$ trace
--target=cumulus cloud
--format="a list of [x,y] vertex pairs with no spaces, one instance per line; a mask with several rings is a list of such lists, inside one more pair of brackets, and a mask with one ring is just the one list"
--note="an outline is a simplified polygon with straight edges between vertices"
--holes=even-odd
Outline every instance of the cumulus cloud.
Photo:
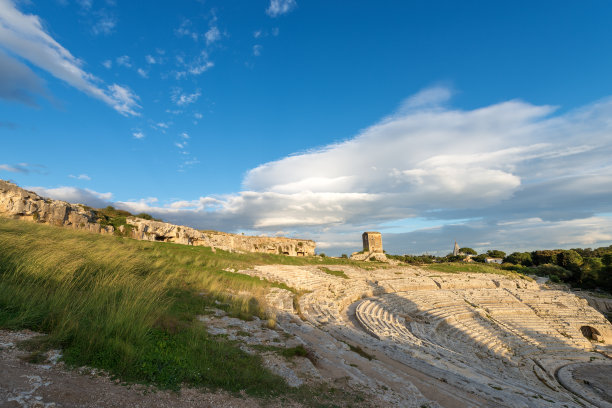
[[[437,87],[421,92],[406,100],[397,111],[347,140],[266,163],[248,171],[243,181],[243,191],[225,195],[207,196],[163,204],[147,201],[121,201],[116,204],[131,211],[152,213],[168,221],[203,228],[273,234],[279,231],[323,242],[327,253],[358,251],[360,233],[365,230],[381,230],[386,247],[396,253],[448,252],[456,238],[462,245],[481,249],[524,250],[536,248],[609,245],[612,240],[612,163],[612,99],[606,99],[560,115],[553,106],[537,106],[517,99],[469,110],[456,109],[449,106],[452,91]],[[187,102],[190,98],[179,89],[173,100]],[[187,138],[182,137],[175,145],[184,152]],[[183,166],[198,159],[186,156]]]
[[117,90],[127,88],[114,84],[105,87],[100,85],[101,81],[81,68],[83,63],[55,40],[43,27],[42,21],[38,16],[25,14],[19,11],[13,0],[0,0],[0,46],[14,54],[83,92],[106,103],[123,115],[137,115],[138,99],[133,93],[119,92]]
[[293,10],[297,5],[296,0],[271,0],[268,8],[266,11],[267,14],[272,17],[276,17],[281,15],[286,14]]
[[[611,240],[608,214],[612,209],[612,166],[609,159],[612,153],[612,98],[560,115],[553,106],[537,106],[516,99],[472,110],[461,110],[448,107],[451,90],[438,87],[425,90],[407,99],[396,112],[348,140],[264,164],[247,172],[243,182],[244,191],[235,194],[182,201],[180,205],[137,207],[179,222],[206,228],[268,232],[283,230],[317,238],[339,252],[348,250],[332,243],[352,242],[361,230],[381,229],[393,249],[399,252],[416,252],[438,250],[456,238],[467,245],[488,242],[503,249],[542,246],[596,245]],[[122,202],[127,209],[137,204]]]

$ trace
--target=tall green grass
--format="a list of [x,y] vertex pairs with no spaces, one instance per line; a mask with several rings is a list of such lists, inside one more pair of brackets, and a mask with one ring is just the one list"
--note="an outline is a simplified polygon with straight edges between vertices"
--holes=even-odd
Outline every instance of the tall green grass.
[[254,316],[265,317],[263,298],[266,290],[275,284],[256,278],[224,270],[245,268],[257,264],[286,263],[298,264],[319,263],[318,259],[302,259],[263,254],[236,254],[218,250],[214,253],[208,248],[139,241],[119,237],[99,235],[44,225],[0,218],[0,327],[14,329],[28,328],[48,334],[39,347],[62,347],[67,364],[87,365],[107,370],[122,380],[149,383],[165,388],[177,389],[184,383],[198,386],[219,387],[233,391],[244,390],[252,394],[275,394],[286,388],[283,380],[263,369],[259,357],[242,352],[235,344],[210,336],[196,317],[211,305],[224,308],[231,314],[244,318]]
[[463,272],[474,273],[485,273],[502,275],[514,278],[532,280],[532,279],[511,269],[506,269],[499,265],[495,264],[472,263],[456,262],[449,262],[447,263],[435,263],[424,266],[425,269],[449,273],[459,273]]

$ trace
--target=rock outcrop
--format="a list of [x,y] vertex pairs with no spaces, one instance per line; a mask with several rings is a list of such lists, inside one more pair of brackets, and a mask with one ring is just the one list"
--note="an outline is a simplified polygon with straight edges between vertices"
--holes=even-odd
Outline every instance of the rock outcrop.
[[86,206],[42,197],[35,193],[21,188],[14,184],[0,179],[0,215],[7,217],[84,230],[96,233],[125,235],[138,240],[169,242],[188,245],[213,247],[229,251],[256,252],[294,256],[313,256],[315,252],[315,241],[277,237],[267,237],[247,236],[214,231],[201,231],[188,227],[134,217],[126,217],[127,225],[121,225],[116,232],[112,225],[104,226],[100,224],[96,211]]
[[0,180],[0,215],[7,216],[11,218],[20,219],[85,230],[96,233],[112,234],[115,229],[111,226],[102,226],[97,222],[97,218],[95,212],[80,204],[72,204],[67,202],[45,198],[33,192],[25,190],[12,183]]
[[133,238],[141,240],[171,242],[188,245],[213,247],[229,251],[256,252],[294,256],[313,256],[315,252],[315,241],[279,237],[267,237],[247,236],[214,231],[201,231],[189,227],[176,225],[168,223],[143,219],[134,217],[127,217],[127,223],[133,227],[131,233]]

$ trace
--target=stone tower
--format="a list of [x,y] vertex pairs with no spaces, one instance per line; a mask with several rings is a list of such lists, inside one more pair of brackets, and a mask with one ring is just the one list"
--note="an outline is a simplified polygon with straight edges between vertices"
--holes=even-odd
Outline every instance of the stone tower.
[[455,240],[455,242],[453,251],[453,255],[456,256],[460,254],[460,250],[459,246]]
[[383,253],[383,249],[381,233],[377,232],[364,232],[362,235],[363,244],[363,248],[364,252],[369,253]]

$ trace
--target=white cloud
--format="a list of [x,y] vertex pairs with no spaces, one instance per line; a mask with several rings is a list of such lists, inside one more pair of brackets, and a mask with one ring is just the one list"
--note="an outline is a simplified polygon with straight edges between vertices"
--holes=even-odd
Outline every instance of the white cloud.
[[257,44],[253,46],[253,55],[255,56],[259,56],[261,55],[261,51],[263,48],[263,46],[258,44]]
[[276,17],[288,13],[294,9],[297,5],[296,0],[271,0],[268,8],[266,11],[267,14],[272,17]]
[[212,26],[204,35],[205,36],[206,44],[209,45],[217,41],[221,38],[221,34],[219,30],[216,26]]
[[6,171],[14,173],[20,173],[25,174],[34,173],[43,174],[44,166],[35,164],[23,163],[16,164],[0,164],[0,171]]
[[26,166],[20,165],[22,164],[14,165],[4,164],[0,164],[0,171],[6,171],[16,173],[28,173],[29,171]]
[[112,68],[112,61],[110,60],[107,60],[103,61],[102,65],[106,68],[108,69]]
[[185,132],[184,132],[180,134],[181,138],[186,139],[190,139],[190,136]]
[[74,175],[70,174],[68,177],[79,180],[83,180],[90,181],[91,179],[91,177],[86,174]]
[[176,88],[172,91],[171,98],[172,102],[179,106],[185,106],[196,102],[201,95],[199,90],[191,94],[183,93],[181,88]]
[[112,33],[117,24],[117,21],[115,17],[102,13],[99,17],[97,22],[93,25],[92,29],[93,35],[98,35],[102,34],[104,35],[108,35]]
[[[612,155],[612,99],[607,99],[574,111],[554,116],[555,108],[515,100],[471,110],[459,110],[446,107],[452,91],[436,88],[424,91],[408,99],[398,111],[359,133],[354,138],[264,164],[247,172],[243,183],[244,191],[224,196],[206,197],[191,201],[192,207],[151,207],[146,210],[182,223],[225,230],[291,231],[330,243],[351,241],[364,229],[381,229],[396,252],[414,252],[439,248],[454,237],[468,242],[491,242],[498,247],[592,245],[610,240],[610,218],[596,214],[612,212],[612,166],[609,159]],[[531,225],[521,220],[541,220]],[[547,240],[539,231],[548,231]],[[348,251],[338,246],[337,251]]]
[[204,116],[200,113],[194,113],[194,117],[199,120],[200,119],[204,118],[202,117]]
[[84,204],[96,208],[103,208],[109,205],[113,197],[112,193],[100,193],[90,189],[84,189],[64,186],[55,188],[50,188],[38,187],[26,187],[27,190],[31,190],[44,197],[49,197],[56,200],[66,201],[67,202]]
[[155,64],[160,64],[162,60],[161,61],[161,57],[156,58],[151,55],[147,55],[146,54],[145,59],[147,63],[152,65]]
[[256,39],[261,37],[263,33],[262,30],[257,30],[253,33],[253,37],[256,38]]
[[43,27],[42,21],[38,16],[24,14],[18,10],[12,0],[1,0],[0,5],[0,46],[44,70],[59,79],[64,81],[75,88],[104,102],[124,115],[137,115],[136,111],[139,107],[136,95],[130,94],[132,100],[116,99],[117,95],[124,96],[127,94],[115,92],[119,88],[124,88],[116,84],[108,85],[105,89],[98,85],[101,81],[82,69],[83,63],[51,37]]
[[132,134],[134,138],[139,139],[143,139],[145,137],[144,133],[140,131],[135,131],[137,132],[133,132],[133,134]]
[[148,72],[141,68],[139,68],[138,67],[137,72],[142,78],[148,78]]
[[116,60],[117,65],[123,66],[129,68],[133,67],[132,66],[131,60],[129,56],[127,55],[122,55],[124,56],[117,57]]

